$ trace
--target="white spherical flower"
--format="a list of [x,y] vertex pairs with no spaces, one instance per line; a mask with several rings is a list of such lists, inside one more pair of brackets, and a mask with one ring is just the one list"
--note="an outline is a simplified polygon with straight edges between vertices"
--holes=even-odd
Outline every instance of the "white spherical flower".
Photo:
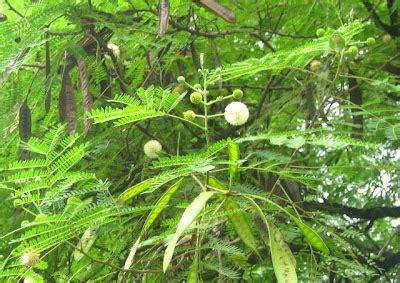
[[147,157],[152,158],[158,158],[158,154],[162,149],[162,145],[156,140],[149,140],[144,146],[144,152]]
[[236,126],[245,124],[247,121],[249,117],[249,111],[247,107],[244,103],[238,102],[233,102],[229,104],[228,104],[225,109],[224,116],[227,122],[232,125]]
[[120,53],[120,50],[118,46],[113,43],[109,42],[107,45],[107,48],[111,50],[115,57],[119,57]]
[[40,254],[34,251],[27,251],[21,256],[20,260],[22,265],[29,266],[27,267],[32,267],[36,265],[40,260]]

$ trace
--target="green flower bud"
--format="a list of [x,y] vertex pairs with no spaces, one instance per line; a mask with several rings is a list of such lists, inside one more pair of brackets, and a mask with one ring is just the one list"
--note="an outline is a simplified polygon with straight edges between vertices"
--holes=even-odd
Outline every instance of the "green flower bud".
[[374,45],[376,42],[374,38],[372,37],[371,37],[367,39],[367,45],[370,46]]
[[14,206],[19,206],[23,204],[23,200],[19,199],[15,199],[13,203]]
[[219,67],[217,67],[215,70],[216,73],[219,73],[223,70]]
[[194,111],[190,110],[183,112],[183,116],[185,120],[192,121],[194,120],[196,115]]
[[184,83],[185,81],[185,77],[181,76],[180,75],[177,79],[178,82],[180,83]]
[[356,56],[358,54],[359,50],[357,46],[350,46],[348,50],[348,53],[352,56]]
[[198,92],[193,92],[190,96],[190,101],[194,104],[198,104],[202,102],[203,98],[202,94]]
[[243,96],[243,91],[240,89],[235,89],[233,92],[233,98],[237,99],[241,99]]
[[36,214],[35,221],[36,222],[40,222],[46,220],[46,215],[41,213],[37,215]]
[[318,28],[316,32],[317,37],[323,37],[325,33],[325,30],[322,28]]
[[28,226],[30,223],[28,220],[23,220],[21,223],[21,228]]
[[196,84],[192,87],[196,90],[201,90],[201,85],[200,84]]

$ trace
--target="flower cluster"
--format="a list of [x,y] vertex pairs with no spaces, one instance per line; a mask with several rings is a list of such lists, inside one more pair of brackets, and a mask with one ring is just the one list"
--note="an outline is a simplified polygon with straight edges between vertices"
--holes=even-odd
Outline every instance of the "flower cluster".
[[158,155],[162,149],[162,145],[156,140],[149,140],[144,146],[144,152],[147,157],[152,158],[154,159],[159,157]]
[[249,111],[247,107],[244,103],[239,102],[235,101],[237,102],[232,102],[226,106],[224,113],[225,120],[230,124],[234,126],[237,126],[242,125],[246,123],[249,117]]
[[20,259],[21,264],[26,266],[28,267],[32,267],[36,265],[40,260],[40,254],[35,251],[31,251],[33,250],[29,251],[28,251],[23,254]]

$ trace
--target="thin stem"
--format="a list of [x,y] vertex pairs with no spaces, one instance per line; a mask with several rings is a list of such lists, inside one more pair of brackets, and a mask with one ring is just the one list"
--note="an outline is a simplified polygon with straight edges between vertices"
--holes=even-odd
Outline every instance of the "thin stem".
[[181,120],[193,125],[203,130],[204,130],[204,127],[201,126],[193,122],[187,120],[178,116],[170,114],[166,114],[167,116]]

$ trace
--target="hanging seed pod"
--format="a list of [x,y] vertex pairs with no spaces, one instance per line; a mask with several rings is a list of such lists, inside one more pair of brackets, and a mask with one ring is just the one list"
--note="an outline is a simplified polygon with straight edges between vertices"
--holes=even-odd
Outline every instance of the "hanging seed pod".
[[91,111],[93,106],[93,99],[90,93],[89,88],[89,77],[86,65],[84,61],[80,59],[79,61],[78,59],[78,66],[80,78],[81,88],[83,100],[83,105],[84,131],[84,135],[85,133],[86,135],[90,128],[91,124],[91,120],[87,118],[86,113]]
[[49,80],[50,73],[51,71],[50,52],[50,48],[48,38],[48,33],[46,33],[45,36],[46,40],[47,40],[45,44],[45,70],[46,78],[45,95],[46,93],[45,102],[45,109],[46,113],[48,113],[50,109],[51,103],[51,88]]
[[25,100],[21,106],[19,112],[19,132],[21,140],[26,141],[24,142],[28,141],[31,136],[31,111],[27,104],[27,100],[25,98]]
[[[21,106],[19,112],[19,131],[20,139],[25,142],[29,140],[31,136],[31,111],[27,104],[27,100],[25,98],[25,100]],[[29,152],[23,149],[21,149],[20,156],[21,160],[25,160],[29,159]]]
[[228,22],[233,23],[236,21],[236,17],[234,13],[229,9],[221,5],[215,1],[213,0],[198,0],[199,3],[206,8],[215,14],[223,19]]
[[238,161],[240,157],[240,153],[239,146],[238,144],[231,140],[228,140],[228,147],[230,166],[229,165],[230,183],[230,187],[232,187],[233,182],[237,179],[238,175],[238,170],[239,172],[238,165]]
[[[224,199],[222,195],[218,195],[223,202],[224,200],[223,206],[226,213],[227,211],[227,217],[236,231],[243,243],[253,250],[254,252],[258,253],[256,241],[251,230],[251,228],[244,212],[242,211],[240,206],[235,200],[232,196],[228,196]],[[217,188],[221,190],[226,190],[225,186],[221,183],[217,179],[213,177],[209,177],[208,181],[210,186]]]
[[70,76],[68,71],[64,69],[62,76],[62,83],[61,90],[59,98],[59,108],[60,120],[63,122],[67,122],[68,126],[68,130],[70,134],[75,133],[77,125],[77,117],[76,100]]
[[160,0],[159,5],[159,28],[158,32],[159,36],[161,36],[165,34],[168,28],[169,14],[170,5],[169,4],[169,0]]

